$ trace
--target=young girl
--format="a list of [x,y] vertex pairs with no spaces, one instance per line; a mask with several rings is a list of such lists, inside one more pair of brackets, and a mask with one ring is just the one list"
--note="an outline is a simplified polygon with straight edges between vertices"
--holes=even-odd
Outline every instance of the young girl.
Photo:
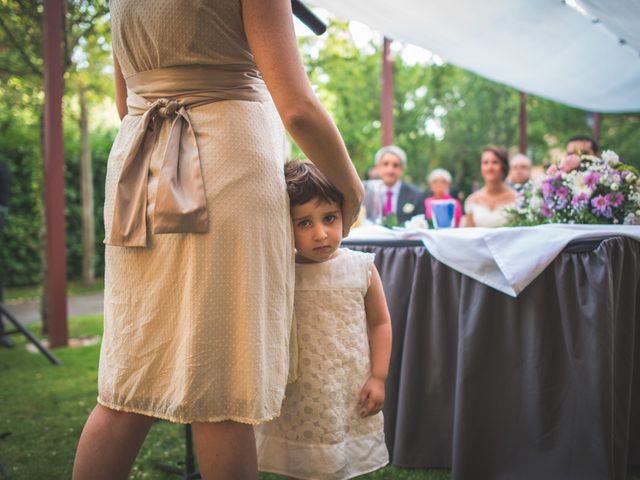
[[389,463],[384,438],[382,410],[391,346],[391,326],[381,281],[373,262],[373,255],[339,248],[342,237],[341,194],[313,164],[294,161],[285,165],[285,175],[290,201],[296,252],[295,312],[299,350],[298,379],[288,386],[280,417],[256,428],[259,470],[282,474],[298,479],[348,479],[377,469]]

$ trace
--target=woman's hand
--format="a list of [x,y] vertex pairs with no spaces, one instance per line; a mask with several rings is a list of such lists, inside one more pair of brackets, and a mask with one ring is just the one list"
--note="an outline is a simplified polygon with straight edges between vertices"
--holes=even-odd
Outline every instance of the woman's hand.
[[362,184],[359,180],[353,185],[353,191],[346,193],[342,191],[344,198],[342,207],[343,225],[343,237],[348,236],[351,227],[357,220],[360,212],[364,191]]
[[363,386],[361,390],[357,407],[361,417],[365,417],[373,415],[379,412],[382,408],[384,404],[385,391],[384,388],[384,382],[380,379],[370,376]]

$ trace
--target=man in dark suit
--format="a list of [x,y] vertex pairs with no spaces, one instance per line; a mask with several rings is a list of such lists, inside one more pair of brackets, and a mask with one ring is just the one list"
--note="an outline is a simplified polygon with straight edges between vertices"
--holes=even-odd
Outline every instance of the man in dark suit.
[[425,214],[425,192],[401,180],[406,166],[406,154],[401,148],[392,145],[381,148],[376,154],[375,159],[376,171],[381,179],[367,182],[365,186],[365,197],[364,201],[367,218],[374,222],[391,214],[395,214],[400,224],[416,215]]

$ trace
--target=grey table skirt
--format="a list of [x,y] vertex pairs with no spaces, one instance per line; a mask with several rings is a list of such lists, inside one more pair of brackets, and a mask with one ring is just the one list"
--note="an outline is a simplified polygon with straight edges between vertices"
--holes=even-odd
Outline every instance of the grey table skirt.
[[407,468],[450,468],[455,480],[523,479],[540,480],[598,480],[624,479],[630,466],[640,466],[640,243],[621,236],[571,245],[516,298],[509,297],[448,267],[431,257],[424,247],[415,242],[344,242],[346,247],[375,253],[392,318],[393,342],[390,370],[386,386],[385,431],[392,464]]

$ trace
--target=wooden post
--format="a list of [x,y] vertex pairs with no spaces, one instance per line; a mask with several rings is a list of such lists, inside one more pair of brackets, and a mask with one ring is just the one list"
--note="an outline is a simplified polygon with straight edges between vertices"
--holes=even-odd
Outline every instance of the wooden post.
[[528,124],[527,97],[527,93],[520,91],[519,94],[520,99],[519,106],[520,104],[519,113],[519,152],[524,155],[528,154],[527,153],[528,143],[528,134],[527,130]]
[[68,345],[66,260],[65,239],[64,196],[62,107],[63,85],[63,0],[44,0],[43,46],[44,62],[44,90],[45,94],[44,117],[44,183],[46,238],[47,285],[48,291],[47,298],[50,346],[54,348]]
[[393,124],[393,61],[391,51],[391,39],[384,37],[383,50],[382,75],[381,121],[382,125],[382,147],[393,144],[394,131]]
[[599,144],[600,144],[601,127],[601,117],[600,113],[597,112],[593,112],[593,120],[592,135],[595,141]]

